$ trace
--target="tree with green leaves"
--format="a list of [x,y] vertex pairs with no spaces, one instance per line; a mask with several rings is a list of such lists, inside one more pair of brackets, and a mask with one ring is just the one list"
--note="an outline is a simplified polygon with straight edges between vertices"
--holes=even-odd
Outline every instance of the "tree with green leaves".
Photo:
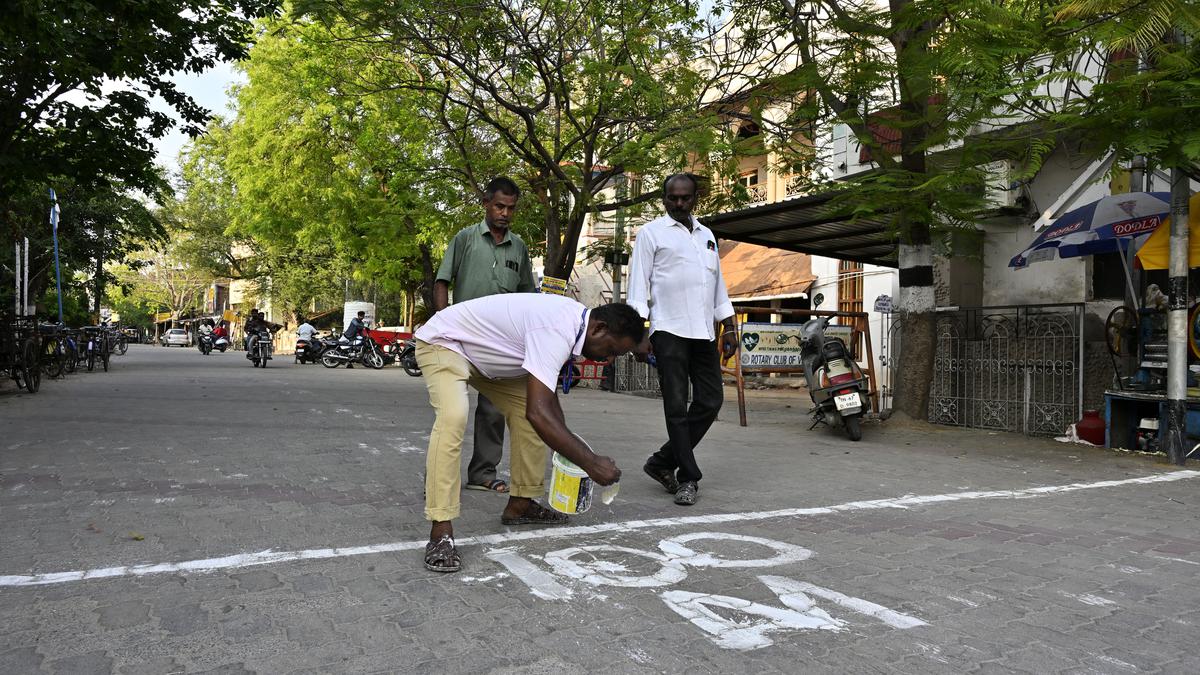
[[[64,251],[86,248],[101,241],[104,261],[135,243],[119,241],[121,226],[78,242],[71,241],[75,232],[86,232],[87,214],[108,209],[127,224],[144,217],[131,202],[135,191],[154,199],[167,187],[155,164],[153,143],[174,125],[171,115],[150,105],[155,96],[166,102],[182,119],[185,132],[199,132],[209,113],[177,88],[170,75],[179,72],[200,72],[219,61],[243,58],[251,38],[251,19],[273,12],[279,4],[274,0],[118,0],[110,2],[50,0],[9,0],[0,4],[0,229],[6,242],[26,236],[41,243],[48,237],[48,188],[55,188],[64,207],[64,227],[60,234]],[[30,250],[33,266],[43,270],[52,258],[50,246]],[[34,292],[45,288],[48,277],[40,274],[30,282]],[[71,213],[85,216],[75,226],[70,221]],[[99,226],[103,218],[89,219]]]
[[1073,73],[1065,82],[1070,96],[1038,102],[1036,112],[1049,123],[1083,136],[1097,152],[1113,152],[1119,167],[1144,156],[1152,168],[1180,168],[1192,181],[1200,181],[1200,127],[1195,121],[1200,114],[1200,11],[1194,3],[1157,0],[1142,2],[1130,0],[1070,0],[1060,5],[1042,32],[1045,44],[1053,46],[1055,60],[1059,63],[1089,58],[1102,62],[1099,77]]
[[[702,106],[713,84],[695,62],[705,54],[693,5],[679,0],[651,3],[629,0],[551,0],[530,5],[493,0],[431,3],[406,0],[302,0],[293,4],[297,15],[314,18],[327,27],[345,26],[349,33],[339,36],[340,44],[360,45],[389,68],[359,73],[358,84],[367,90],[416,92],[429,101],[441,134],[469,172],[471,157],[482,148],[501,147],[521,164],[519,175],[540,207],[545,241],[545,274],[567,279],[574,263],[579,235],[588,216],[647,203],[660,193],[656,189],[619,201],[605,201],[600,194],[624,174],[658,176],[688,165],[695,154],[705,154],[713,139],[714,117]],[[470,183],[480,186],[489,178],[473,170]]]
[[361,73],[390,66],[374,64],[372,56],[355,43],[339,44],[324,27],[314,24],[281,21],[269,24],[245,66],[249,82],[237,91],[238,114],[228,127],[223,166],[238,189],[232,232],[254,237],[266,258],[281,264],[264,264],[259,276],[269,275],[276,290],[288,269],[303,270],[304,251],[319,253],[317,260],[339,267],[316,278],[327,284],[348,277],[390,293],[417,288],[431,294],[439,250],[469,202],[443,162],[419,95],[404,91],[374,92],[361,90],[352,84]]
[[[972,0],[890,0],[887,4],[823,0],[802,4],[788,0],[733,2],[737,39],[748,48],[793,55],[795,68],[761,74],[749,112],[770,138],[768,144],[786,157],[787,168],[805,175],[809,192],[837,192],[830,207],[845,216],[888,217],[899,249],[901,344],[896,410],[917,419],[927,419],[935,343],[934,253],[950,230],[973,223],[986,208],[984,163],[1000,158],[1020,160],[1026,172],[1033,173],[1050,148],[1041,129],[1027,127],[1014,102],[1027,99],[1045,80],[1032,69],[1039,49],[1031,23],[1040,19],[1037,7]],[[840,181],[829,180],[819,145],[835,125],[844,125],[870,158],[872,171]],[[786,114],[771,116],[762,113],[782,104]]]
[[178,257],[177,250],[180,239],[173,239],[159,246],[142,250],[130,255],[127,261],[114,269],[119,290],[109,295],[112,299],[121,301],[121,308],[127,312],[133,309],[144,318],[147,313],[169,312],[174,320],[190,316],[203,309],[205,292],[213,280],[212,276],[203,270],[192,267]]
[[[118,263],[133,251],[165,241],[166,233],[157,216],[138,195],[120,185],[77,184],[64,176],[54,180],[61,209],[59,226],[60,260],[65,297],[82,295],[91,298],[93,315],[97,312],[107,284],[115,279],[108,269],[109,263]],[[48,308],[58,304],[53,298],[55,272],[52,233],[48,218],[50,204],[49,195],[36,189],[34,181],[29,181],[9,202],[8,221],[17,233],[28,237],[30,242],[30,281],[31,295],[46,318],[51,316]],[[0,252],[0,259],[6,267],[12,268],[14,251],[9,243]],[[0,285],[0,303],[11,297],[11,284]],[[9,299],[0,308],[0,312],[13,306]]]

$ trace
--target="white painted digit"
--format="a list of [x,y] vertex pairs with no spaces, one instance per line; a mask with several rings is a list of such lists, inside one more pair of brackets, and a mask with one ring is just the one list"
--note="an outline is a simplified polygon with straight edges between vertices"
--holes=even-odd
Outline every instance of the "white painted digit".
[[[664,586],[680,582],[687,577],[686,569],[678,560],[658,553],[611,545],[594,545],[568,548],[546,554],[545,559],[559,574],[597,586],[603,585],[623,587],[651,587]],[[599,560],[577,561],[573,559],[582,553],[614,552],[640,556],[659,563],[659,569],[652,574],[635,576],[621,573],[631,571],[623,563]]]
[[774,592],[786,606],[802,611],[802,607],[811,606],[811,602],[805,592],[831,601],[843,607],[877,619],[895,628],[906,629],[927,625],[924,621],[912,616],[900,613],[864,599],[849,596],[802,581],[795,580],[785,577],[764,575],[757,577]]
[[[843,622],[832,618],[822,610],[810,604],[806,611],[769,606],[730,596],[703,594],[674,590],[661,593],[660,597],[668,607],[707,633],[715,644],[725,649],[748,650],[769,646],[774,643],[767,633],[786,630],[842,630]],[[757,616],[762,619],[748,623],[734,621],[713,611],[710,607],[717,607]]]
[[[814,554],[811,550],[788,543],[757,537],[729,533],[711,532],[696,532],[672,537],[659,542],[658,547],[668,555],[686,565],[693,567],[745,568],[776,566],[806,560]],[[746,542],[760,545],[772,549],[776,552],[773,557],[757,559],[729,559],[719,558],[707,553],[699,553],[685,544],[702,539]]]

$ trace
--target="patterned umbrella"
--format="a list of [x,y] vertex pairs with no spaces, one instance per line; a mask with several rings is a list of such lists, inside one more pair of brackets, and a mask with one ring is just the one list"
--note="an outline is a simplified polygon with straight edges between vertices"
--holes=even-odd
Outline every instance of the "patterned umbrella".
[[1032,263],[1059,258],[1077,257],[1124,250],[1133,242],[1139,245],[1170,215],[1170,192],[1140,192],[1112,195],[1066,213],[1051,224],[1023,251],[1010,260],[1009,267],[1021,269]]

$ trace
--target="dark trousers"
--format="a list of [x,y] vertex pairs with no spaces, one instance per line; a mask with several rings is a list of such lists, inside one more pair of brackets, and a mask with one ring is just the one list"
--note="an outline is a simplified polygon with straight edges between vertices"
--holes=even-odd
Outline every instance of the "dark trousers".
[[[693,452],[715,419],[723,401],[722,379],[715,341],[683,338],[657,330],[651,337],[662,393],[668,440],[648,461],[651,466],[675,471],[680,482],[699,481],[702,476]],[[688,382],[692,385],[692,402],[688,404]]]
[[505,423],[504,414],[488,399],[480,393],[477,400],[474,422],[474,436],[473,453],[468,466],[467,481],[472,484],[487,484],[497,478],[497,467],[502,457]]

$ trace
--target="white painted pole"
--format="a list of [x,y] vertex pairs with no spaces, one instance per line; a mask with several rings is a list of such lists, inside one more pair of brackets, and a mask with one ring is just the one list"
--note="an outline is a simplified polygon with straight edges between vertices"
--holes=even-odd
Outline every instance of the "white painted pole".
[[21,272],[22,268],[21,259],[21,244],[18,242],[14,244],[15,248],[14,267],[14,288],[15,292],[14,297],[14,317],[19,317],[21,314],[22,296],[21,283]]
[[29,241],[27,237],[24,240],[23,271],[23,292],[22,315],[29,315]]
[[1181,169],[1173,168],[1171,174],[1171,221],[1169,254],[1168,333],[1167,419],[1166,451],[1170,462],[1182,466],[1185,457],[1184,446],[1186,434],[1188,322],[1189,212],[1188,205],[1190,187],[1188,178]]

